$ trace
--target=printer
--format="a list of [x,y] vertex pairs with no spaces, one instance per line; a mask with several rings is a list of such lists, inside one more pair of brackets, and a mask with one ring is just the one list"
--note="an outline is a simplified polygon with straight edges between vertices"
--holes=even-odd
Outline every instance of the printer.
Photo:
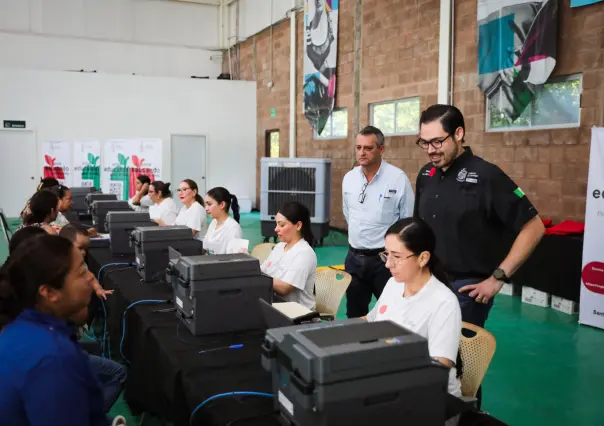
[[186,226],[173,226],[167,227],[153,226],[138,227],[131,234],[132,241],[131,242],[134,247],[138,273],[145,282],[150,282],[165,278],[165,272],[169,265],[169,249],[171,248],[181,255],[188,256],[203,255],[203,242],[194,238],[190,228]]
[[135,251],[134,247],[131,243],[131,234],[138,226],[158,226],[155,222],[151,221],[150,216],[148,211],[143,211],[139,212],[133,211],[109,211],[106,216],[105,220],[106,224],[105,226],[110,235],[110,250],[113,255],[133,255]]
[[116,211],[132,211],[132,210],[127,201],[107,200],[109,201],[102,200],[92,201],[91,208],[91,212],[94,225],[99,233],[107,233],[108,231],[106,227],[106,217],[109,212]]
[[182,256],[170,254],[170,264],[167,276],[172,284],[177,315],[193,335],[202,335],[235,332],[254,329],[266,329],[265,320],[258,301],[259,298],[272,303],[273,279],[261,273],[259,260],[246,254],[238,254],[194,256]]
[[262,366],[271,373],[275,406],[282,424],[302,426],[330,426],[338,424],[349,426],[373,425],[443,426],[446,418],[446,404],[449,369],[430,358],[426,339],[389,321],[367,322],[361,319],[351,319],[323,323],[305,324],[268,330],[262,348]]
[[86,196],[92,193],[96,193],[96,189],[92,187],[71,187],[72,199],[72,205],[71,212],[78,214],[88,214],[88,205],[86,202]]
[[89,214],[92,214],[92,204],[96,201],[118,201],[117,195],[113,194],[106,194],[99,192],[93,192],[95,193],[90,193],[85,196],[85,204],[87,205]]

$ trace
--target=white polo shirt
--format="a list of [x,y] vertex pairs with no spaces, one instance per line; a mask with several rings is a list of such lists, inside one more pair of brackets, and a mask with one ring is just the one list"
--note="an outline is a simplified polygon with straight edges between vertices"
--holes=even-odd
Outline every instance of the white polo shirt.
[[313,292],[316,278],[317,258],[313,248],[303,239],[298,242],[286,252],[285,249],[286,243],[281,243],[277,244],[265,262],[260,266],[263,273],[293,286],[295,289],[287,295],[282,298],[286,301],[298,303],[311,310],[315,310],[316,304]]
[[154,204],[149,207],[149,212],[151,220],[159,220],[163,221],[167,225],[173,225],[179,212],[175,202],[170,196],[159,203]]
[[[378,249],[384,247],[385,233],[390,226],[400,219],[412,216],[415,198],[411,184],[406,174],[400,169],[382,160],[380,168],[372,181],[368,183],[361,166],[356,167],[345,175],[342,186],[343,198],[343,212],[346,218],[348,225],[349,244],[353,247],[359,249]],[[367,184],[364,199],[362,203],[360,198],[365,184]]]
[[242,230],[240,225],[236,220],[229,216],[226,221],[217,229],[217,220],[213,219],[210,224],[203,240],[203,247],[210,255],[227,254],[229,253],[229,242],[235,239],[242,239]]
[[[378,301],[367,317],[367,321],[382,321],[389,320],[401,326],[422,336],[428,340],[429,353],[431,357],[439,357],[449,359],[455,364],[459,348],[461,333],[461,311],[457,297],[450,289],[436,278],[432,276],[426,285],[415,295],[408,297],[403,297],[405,284],[396,282],[392,277],[387,283]],[[450,371],[448,389],[449,393],[457,397],[461,397],[461,384],[457,376],[457,371],[454,366]]]
[[174,225],[182,225],[187,226],[193,230],[199,231],[198,232],[195,238],[202,241],[205,235],[207,224],[205,209],[196,201],[188,208],[183,206],[175,220]]

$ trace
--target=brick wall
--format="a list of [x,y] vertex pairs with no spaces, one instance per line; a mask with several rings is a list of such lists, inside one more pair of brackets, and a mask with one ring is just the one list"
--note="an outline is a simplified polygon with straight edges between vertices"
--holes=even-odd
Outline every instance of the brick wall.
[[[477,154],[499,165],[517,182],[536,205],[543,217],[583,219],[589,156],[590,128],[594,125],[604,125],[604,3],[571,10],[568,0],[560,0],[560,16],[558,61],[553,75],[583,74],[581,128],[540,131],[485,133],[485,104],[483,94],[477,87],[477,13],[476,0],[456,0],[455,8],[454,102],[466,116],[467,142]],[[363,6],[361,65],[360,125],[369,124],[369,103],[418,96],[422,110],[437,101],[438,40],[439,34],[439,0],[364,0]],[[303,115],[301,87],[303,63],[303,14],[297,14],[297,77],[298,83],[296,132],[297,142],[296,155],[300,157],[324,157],[332,159],[333,174],[332,189],[332,226],[345,228],[346,224],[341,213],[341,181],[354,162],[353,100],[354,32],[354,1],[340,2],[336,107],[348,108],[349,130],[347,139],[315,141],[310,126]],[[271,79],[270,30],[266,30],[239,45],[239,79],[257,80],[258,118],[257,136],[258,160],[265,154],[265,131],[276,129],[280,130],[281,156],[289,156],[289,48],[290,24],[287,20],[273,26],[272,89],[267,86]],[[427,161],[424,152],[415,146],[416,136],[387,137],[386,159],[404,170],[413,182],[420,167]],[[276,108],[276,117],[271,117],[271,108]],[[259,192],[259,172],[258,167],[257,179]]]

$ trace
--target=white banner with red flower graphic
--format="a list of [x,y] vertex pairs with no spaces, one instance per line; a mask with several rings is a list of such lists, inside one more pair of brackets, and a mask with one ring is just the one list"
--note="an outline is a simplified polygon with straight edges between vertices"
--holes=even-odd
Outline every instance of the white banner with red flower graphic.
[[585,219],[585,229],[582,265],[582,284],[581,289],[579,323],[604,328],[604,198],[604,148],[604,128],[593,128],[592,133],[587,191],[587,197]]
[[62,185],[71,186],[72,182],[71,176],[72,158],[72,153],[71,144],[66,141],[45,141],[40,144],[39,154],[41,154],[42,176],[44,178],[56,178]]
[[115,193],[119,199],[127,200],[133,197],[136,191],[136,180],[138,176],[145,175],[152,181],[161,179],[162,169],[162,139],[116,139],[105,142],[102,155],[103,166],[101,178],[101,186],[104,193]]

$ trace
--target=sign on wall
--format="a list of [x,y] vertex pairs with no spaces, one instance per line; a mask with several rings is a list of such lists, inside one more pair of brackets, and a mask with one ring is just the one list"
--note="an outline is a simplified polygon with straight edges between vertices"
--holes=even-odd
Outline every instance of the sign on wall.
[[39,152],[41,153],[42,177],[45,178],[56,178],[62,185],[71,186],[71,168],[72,164],[71,155],[71,143],[64,141],[45,141],[41,143],[41,148]]
[[582,264],[582,281],[580,299],[580,306],[579,323],[604,328],[604,238],[601,238],[604,234],[604,170],[601,166],[604,162],[604,128],[593,128],[592,131],[585,220],[585,229]]
[[101,178],[101,185],[103,192],[116,194],[119,199],[127,200],[134,196],[136,189],[136,180],[138,176],[145,175],[152,181],[161,179],[162,169],[162,141],[158,139],[117,139],[108,141],[104,144],[103,153],[103,170]]
[[88,141],[75,141],[73,144],[73,167],[72,186],[77,187],[93,187],[97,189],[101,189],[101,175],[100,144],[99,140],[92,140]]
[[304,114],[315,131],[320,135],[325,127],[328,119],[333,109],[335,100],[336,82],[337,48],[339,0],[305,0],[304,30],[305,38],[305,48],[303,74],[304,108]]

